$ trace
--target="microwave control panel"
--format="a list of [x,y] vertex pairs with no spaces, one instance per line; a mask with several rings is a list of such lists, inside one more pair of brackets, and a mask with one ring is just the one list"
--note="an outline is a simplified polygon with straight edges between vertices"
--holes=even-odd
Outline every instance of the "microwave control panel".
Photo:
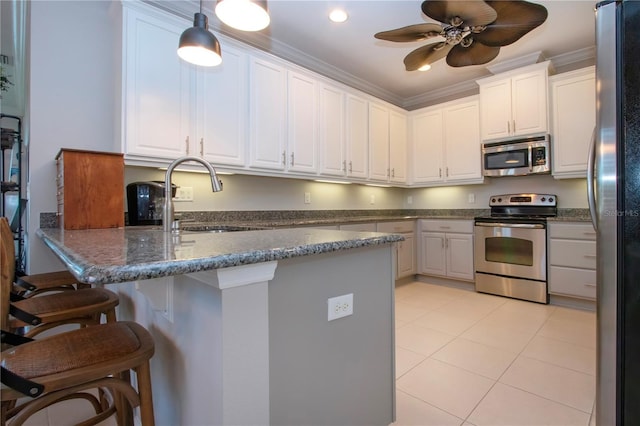
[[546,148],[544,147],[536,147],[532,148],[532,160],[533,166],[542,166],[546,165]]

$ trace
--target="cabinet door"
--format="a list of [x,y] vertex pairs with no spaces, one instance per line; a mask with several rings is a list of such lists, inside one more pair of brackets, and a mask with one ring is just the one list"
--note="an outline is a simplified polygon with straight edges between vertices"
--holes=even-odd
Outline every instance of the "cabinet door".
[[287,161],[285,144],[286,128],[286,71],[279,65],[256,58],[252,58],[250,62],[250,163],[251,167],[279,170],[284,170]]
[[396,272],[397,278],[400,278],[416,274],[415,243],[413,233],[402,233],[406,240],[398,242],[397,251],[397,263]]
[[411,131],[413,154],[413,183],[435,182],[443,181],[444,131],[443,126],[442,109],[438,108],[415,116],[411,118]]
[[547,68],[512,77],[512,135],[521,135],[544,132],[548,132],[547,113]]
[[448,277],[468,280],[474,280],[473,247],[473,236],[469,234],[452,234],[448,233],[446,236],[447,240],[446,244],[447,248],[446,256],[447,274]]
[[431,275],[446,276],[445,236],[445,233],[423,232],[422,231],[420,244],[421,246],[420,254],[419,273]]
[[123,150],[127,157],[133,156],[172,160],[186,154],[190,141],[192,112],[195,108],[193,93],[195,67],[184,62],[176,55],[176,43],[188,22],[154,14],[146,15],[126,6],[123,10],[124,18],[124,74],[123,78],[125,118],[124,119],[125,133]]
[[345,134],[344,130],[345,114],[344,94],[341,90],[331,86],[325,85],[321,85],[319,95],[319,143],[321,156],[320,157],[320,173],[325,175],[342,176],[346,175],[347,167],[345,157]]
[[405,115],[394,111],[389,112],[389,154],[390,180],[393,182],[406,183],[407,179],[407,119]]
[[318,136],[317,113],[318,109],[317,100],[317,85],[315,79],[299,73],[289,72],[288,77],[288,101],[287,105],[288,115],[288,170],[309,173],[317,173],[317,156],[316,151]]
[[553,147],[553,173],[555,177],[582,177],[586,176],[589,145],[595,125],[596,100],[595,77],[595,69],[591,67],[585,72],[569,73],[573,76],[555,79],[551,83],[551,107]]
[[445,156],[446,160],[445,171],[445,179],[449,181],[478,179],[482,178],[481,159],[481,146],[480,139],[478,101],[448,107],[444,110]]
[[368,122],[368,102],[361,98],[351,95],[347,95],[346,102],[346,133],[347,155],[347,174],[351,177],[365,179],[368,177],[368,138],[369,133]]
[[371,180],[388,181],[389,163],[389,111],[384,107],[378,104],[370,103],[369,108],[369,176]]
[[506,137],[510,136],[511,124],[511,79],[507,78],[506,79],[480,84],[480,104],[481,130],[482,140],[486,140]]
[[246,89],[248,81],[247,66],[247,55],[225,44],[224,53],[224,59],[221,65],[216,67],[201,67],[198,71],[197,87],[198,105],[198,129],[195,149],[200,156],[216,165],[219,164],[245,166],[246,125],[246,112],[248,101],[248,95]]

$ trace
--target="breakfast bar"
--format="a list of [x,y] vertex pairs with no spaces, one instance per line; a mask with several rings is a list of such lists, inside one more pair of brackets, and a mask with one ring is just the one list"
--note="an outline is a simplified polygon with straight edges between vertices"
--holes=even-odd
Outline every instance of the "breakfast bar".
[[[394,354],[394,267],[392,245],[404,238],[397,234],[339,231],[304,228],[227,232],[193,231],[167,232],[151,227],[75,230],[40,228],[37,234],[81,282],[108,286],[120,295],[118,319],[138,321],[152,333],[157,349],[151,361],[154,405],[157,424],[206,425],[356,424],[387,425],[395,419]],[[331,320],[332,298],[351,295],[350,314]]]

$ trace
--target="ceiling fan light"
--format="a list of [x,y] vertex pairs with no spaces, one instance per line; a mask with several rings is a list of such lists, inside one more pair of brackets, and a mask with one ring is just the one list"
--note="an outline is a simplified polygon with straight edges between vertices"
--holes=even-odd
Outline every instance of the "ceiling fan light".
[[269,25],[270,21],[266,0],[217,0],[215,12],[219,19],[227,25],[233,28],[244,31],[258,31],[264,29]]
[[429,64],[425,64],[418,68],[418,71],[427,71],[431,69],[431,65]]
[[194,26],[184,31],[180,37],[179,46],[177,52],[180,58],[192,64],[203,66],[214,66],[219,65],[222,61],[220,44],[216,37],[208,30],[208,20],[205,14],[199,13],[194,14]]

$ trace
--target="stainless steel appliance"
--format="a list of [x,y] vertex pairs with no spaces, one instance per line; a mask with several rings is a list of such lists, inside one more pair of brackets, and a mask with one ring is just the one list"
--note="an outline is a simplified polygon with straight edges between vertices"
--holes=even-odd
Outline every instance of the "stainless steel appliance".
[[[128,219],[129,225],[161,225],[164,199],[164,191],[165,185],[163,181],[146,181],[144,182],[134,182],[127,185],[127,193]],[[172,185],[172,195],[174,196],[177,189],[177,185]]]
[[505,194],[490,196],[491,215],[487,217],[476,217],[474,229],[474,245],[475,287],[477,291],[542,303],[548,303],[547,275],[547,217],[557,216],[557,197],[552,194]]
[[503,176],[515,176],[535,174],[547,174],[551,172],[550,149],[550,139],[548,134],[542,134],[523,138],[489,142],[483,143],[482,147],[483,169],[484,176],[500,177]]
[[640,425],[640,179],[640,75],[636,58],[640,48],[640,1],[605,1],[596,6],[596,52],[597,122],[587,181],[592,219],[597,232],[597,314],[596,425]]

